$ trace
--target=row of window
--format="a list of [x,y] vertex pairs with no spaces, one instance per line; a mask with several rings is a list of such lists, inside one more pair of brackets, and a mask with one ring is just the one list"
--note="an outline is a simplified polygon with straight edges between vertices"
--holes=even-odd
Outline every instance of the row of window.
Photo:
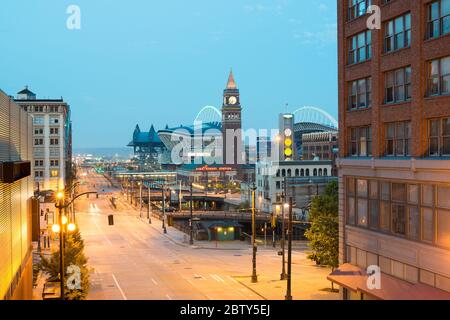
[[[384,75],[385,94],[384,99],[385,104],[401,102],[410,100],[412,95],[412,89],[411,85],[412,71],[410,66],[386,72]],[[442,58],[433,60],[427,63],[427,96],[450,94],[450,56]],[[361,79],[349,82],[348,93],[349,91],[348,106],[348,110],[363,109],[371,107],[372,99],[372,82],[371,77]]]
[[346,178],[346,185],[346,218],[347,224],[369,229],[376,231],[444,247],[450,247],[450,186],[421,184],[362,179],[356,178]]
[[[387,156],[410,156],[412,149],[412,129],[410,121],[390,122],[384,125],[384,143],[385,149],[384,154]],[[450,118],[441,118],[439,119],[432,119],[428,121],[428,156],[450,156]],[[371,130],[371,126],[358,127],[350,128],[349,137],[350,144],[349,155],[354,156],[360,156],[364,157],[372,155]]]
[[[37,146],[43,146],[44,144],[44,139],[42,138],[35,138],[34,141],[34,145]],[[49,141],[50,145],[55,146],[55,145],[59,145],[59,139],[57,138],[50,138]]]
[[[450,34],[450,0],[438,0],[427,5],[426,20],[426,32],[425,39],[431,39],[445,35]],[[410,12],[402,16],[386,22],[384,26],[385,30],[385,44],[384,48],[386,52],[397,50],[405,47],[409,47],[411,42],[411,21]],[[365,15],[368,13],[368,9],[371,5],[371,0],[348,0],[348,16],[347,18],[349,21]],[[391,0],[384,0],[383,3],[387,3]]]
[[[328,169],[326,168],[323,169],[321,168],[318,169],[316,168],[314,169],[310,171],[310,169],[295,169],[295,171],[290,169],[287,169],[277,170],[276,177],[293,177],[293,176],[297,177],[301,177],[310,176],[310,172],[312,171],[314,177],[315,176],[328,176]],[[293,174],[294,171],[294,176]]]
[[[59,128],[49,128],[49,131],[50,135],[58,135],[59,133]],[[37,135],[43,135],[44,133],[44,128],[35,128],[34,130],[34,134]]]
[[[35,173],[35,178],[43,178],[44,176],[44,171],[40,170],[36,170]],[[58,177],[59,175],[59,170],[50,170],[50,177],[55,178],[53,177]]]
[[[35,160],[35,167],[43,167],[44,165],[44,160]],[[58,167],[59,165],[59,160],[50,160],[50,167]]]
[[56,113],[60,112],[60,110],[59,106],[45,106],[39,105],[41,106],[25,106],[23,107],[25,111],[32,112],[45,112]]
[[[33,117],[33,124],[36,125],[44,125],[45,123],[45,118],[40,116],[37,116]],[[51,125],[52,124],[59,124],[59,118],[55,117],[51,117],[49,121]]]

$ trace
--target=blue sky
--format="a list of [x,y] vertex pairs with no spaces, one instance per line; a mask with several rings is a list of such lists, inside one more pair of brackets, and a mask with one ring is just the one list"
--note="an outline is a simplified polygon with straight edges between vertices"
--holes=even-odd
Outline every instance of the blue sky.
[[[158,130],[167,125],[191,124],[198,111],[205,105],[221,106],[222,94],[231,66],[240,90],[243,109],[243,124],[245,128],[277,128],[277,116],[288,102],[290,111],[305,105],[319,106],[337,118],[337,73],[336,0],[305,1],[301,0],[126,0],[3,0],[0,14],[0,88],[9,94],[14,94],[27,85],[40,97],[63,98],[71,105],[74,130],[74,147],[122,147],[130,141],[134,126],[138,123],[142,129],[149,129],[152,122]],[[66,29],[67,7],[72,4],[78,5],[81,10],[81,30]]]

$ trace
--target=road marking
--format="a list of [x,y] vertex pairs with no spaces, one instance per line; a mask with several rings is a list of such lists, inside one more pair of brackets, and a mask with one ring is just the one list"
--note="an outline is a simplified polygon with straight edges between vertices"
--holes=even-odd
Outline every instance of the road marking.
[[154,284],[157,285],[159,284],[152,278],[153,279],[151,279]]
[[172,299],[169,295],[170,294],[166,294],[166,296],[169,300],[173,300]]
[[224,282],[224,280],[219,276],[215,274],[210,274],[210,276],[216,280],[218,282]]
[[199,279],[200,280],[206,280],[206,278],[204,276],[196,274],[194,274],[195,278]]
[[123,300],[127,300],[127,298],[124,293],[119,284],[115,276],[114,275],[113,273],[112,275],[113,279],[122,296],[123,298]]
[[237,284],[239,283],[231,276],[227,276],[228,279]]

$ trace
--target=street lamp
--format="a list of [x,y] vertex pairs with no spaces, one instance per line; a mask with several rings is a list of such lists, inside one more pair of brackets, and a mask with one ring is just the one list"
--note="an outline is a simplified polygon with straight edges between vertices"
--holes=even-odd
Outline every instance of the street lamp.
[[257,277],[256,268],[256,254],[257,250],[256,243],[256,231],[255,210],[255,205],[256,187],[254,183],[253,184],[251,188],[252,196],[252,250],[252,262],[253,266],[252,271],[252,277],[251,279],[252,283],[256,283],[258,281]]
[[59,233],[60,251],[60,293],[61,291],[60,297],[63,301],[65,299],[65,295],[64,274],[64,234],[68,232],[72,232],[76,230],[76,227],[74,223],[68,223],[68,219],[63,213],[63,208],[64,210],[68,207],[78,198],[84,195],[93,194],[97,194],[97,192],[86,192],[78,195],[73,198],[70,202],[66,203],[64,197],[64,193],[59,191],[56,195],[56,201],[55,206],[58,210],[59,216],[59,220],[58,224],[52,224],[52,232]]
[[289,210],[288,231],[288,263],[287,284],[287,289],[286,293],[285,300],[292,300],[291,288],[292,268],[292,238],[293,228],[292,224],[293,216],[293,201],[292,197],[290,197],[289,204]]
[[191,182],[190,187],[190,219],[189,223],[190,227],[190,242],[189,240],[190,245],[192,245],[194,244],[193,237],[193,198],[193,187]]
[[163,212],[162,223],[162,227],[166,235],[167,231],[165,224],[166,211],[165,208],[165,184],[163,184],[161,185],[162,195],[162,202]]

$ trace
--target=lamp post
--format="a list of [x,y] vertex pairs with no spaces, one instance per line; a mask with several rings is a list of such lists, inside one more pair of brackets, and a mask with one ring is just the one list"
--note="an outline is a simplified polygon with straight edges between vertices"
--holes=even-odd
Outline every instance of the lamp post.
[[193,191],[192,182],[190,185],[190,219],[189,223],[190,227],[190,242],[189,240],[190,245],[192,245],[194,244],[193,237],[193,198]]
[[52,231],[55,233],[59,233],[59,239],[60,251],[59,255],[60,269],[60,297],[63,301],[65,298],[65,288],[64,277],[65,279],[64,270],[65,272],[64,263],[64,234],[68,232],[72,232],[76,230],[76,226],[73,222],[68,224],[67,216],[63,215],[63,211],[72,204],[73,204],[76,199],[84,195],[97,194],[97,192],[86,192],[78,195],[73,198],[69,203],[65,203],[64,196],[64,192],[57,192],[57,201],[54,206],[58,209],[59,216],[58,219],[58,224],[52,225]]
[[149,182],[148,189],[148,204],[147,217],[149,221],[149,224],[151,224],[151,187]]
[[251,187],[252,197],[252,250],[252,262],[253,266],[252,271],[252,277],[251,279],[252,283],[256,283],[258,281],[257,277],[256,268],[256,254],[257,250],[256,243],[256,231],[255,202],[256,188],[255,184]]
[[162,195],[162,201],[163,213],[162,222],[162,226],[164,233],[167,233],[167,230],[165,224],[166,213],[165,206],[165,184],[163,184],[161,185]]
[[285,212],[286,204],[284,203],[285,197],[283,192],[282,199],[282,209],[281,207],[282,214],[281,241],[282,261],[282,271],[280,276],[280,280],[284,280],[286,279],[285,260]]
[[139,189],[139,196],[140,200],[139,213],[140,218],[142,218],[142,181],[140,181],[139,183],[138,181]]
[[293,215],[292,213],[293,201],[292,197],[290,197],[289,203],[289,207],[288,238],[288,263],[287,284],[287,289],[286,293],[285,300],[292,300],[291,288],[292,266],[292,235],[293,229],[292,225]]

